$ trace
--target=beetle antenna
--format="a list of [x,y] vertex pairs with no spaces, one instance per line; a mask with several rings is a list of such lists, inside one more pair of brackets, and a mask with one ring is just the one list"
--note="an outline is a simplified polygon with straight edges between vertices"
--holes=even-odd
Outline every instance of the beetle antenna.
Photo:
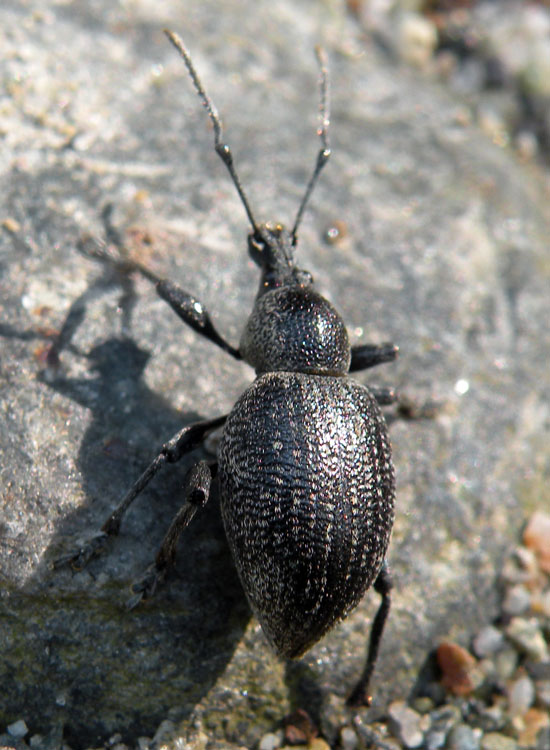
[[326,54],[322,47],[316,46],[315,51],[319,67],[319,117],[320,123],[317,132],[321,140],[321,147],[318,153],[316,163],[308,184],[303,198],[297,213],[296,219],[291,234],[293,247],[297,245],[297,231],[307,204],[321,172],[331,154],[328,136],[329,122],[329,111],[330,107],[329,98],[329,78]]
[[215,149],[227,168],[240,197],[255,235],[260,235],[258,226],[254,218],[248,201],[234,167],[232,154],[229,146],[222,141],[222,128],[221,121],[215,106],[205,90],[193,65],[191,58],[180,37],[175,33],[167,29],[163,31],[183,59],[198,94],[213,124],[215,137]]

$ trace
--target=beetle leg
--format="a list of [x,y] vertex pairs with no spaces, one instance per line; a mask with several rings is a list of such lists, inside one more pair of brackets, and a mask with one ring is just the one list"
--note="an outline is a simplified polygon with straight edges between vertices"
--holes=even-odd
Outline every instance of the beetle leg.
[[382,599],[371,629],[367,658],[362,676],[347,700],[349,706],[370,705],[372,698],[368,694],[369,682],[375,667],[384,626],[389,613],[391,601],[391,591],[393,584],[386,560],[385,560],[374,584],[375,591],[381,595]]
[[213,324],[209,314],[205,309],[200,301],[169,280],[165,279],[157,282],[156,289],[160,297],[166,301],[183,321],[200,334],[204,336],[237,359],[242,359],[239,350],[233,347],[218,333]]
[[122,499],[117,507],[108,517],[101,527],[100,531],[78,548],[58,558],[54,563],[54,569],[70,563],[76,569],[82,569],[91,558],[98,554],[105,546],[108,537],[118,535],[122,518],[134,500],[145,488],[160,469],[167,463],[174,463],[180,460],[184,455],[198,447],[211,432],[221,426],[227,420],[227,415],[216,418],[195,423],[185,427],[164,444],[161,451],[146,469]]
[[391,342],[387,342],[379,345],[375,344],[368,344],[353,346],[351,350],[351,362],[349,372],[357,371],[373,367],[386,362],[394,361],[398,357],[399,348]]
[[184,503],[174,518],[162,542],[153,564],[148,567],[143,577],[132,586],[133,595],[128,601],[126,605],[128,609],[132,609],[143,600],[153,596],[159,584],[164,581],[167,571],[174,565],[177,543],[181,534],[191,521],[198,509],[204,507],[209,499],[211,480],[217,469],[217,465],[211,466],[205,461],[201,461],[191,467],[186,477]]
[[382,406],[390,405],[397,402],[399,399],[398,395],[394,388],[370,385],[367,387],[379,405]]

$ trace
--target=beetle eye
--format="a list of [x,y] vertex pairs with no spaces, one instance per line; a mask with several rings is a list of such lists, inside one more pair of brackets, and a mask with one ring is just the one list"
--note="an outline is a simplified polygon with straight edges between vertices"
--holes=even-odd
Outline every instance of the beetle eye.
[[252,232],[248,237],[248,248],[250,257],[256,262],[261,261],[262,254],[265,249],[266,245],[265,241],[261,237],[255,236]]
[[296,269],[295,276],[298,283],[303,286],[308,286],[314,283],[313,275],[309,271],[301,269]]

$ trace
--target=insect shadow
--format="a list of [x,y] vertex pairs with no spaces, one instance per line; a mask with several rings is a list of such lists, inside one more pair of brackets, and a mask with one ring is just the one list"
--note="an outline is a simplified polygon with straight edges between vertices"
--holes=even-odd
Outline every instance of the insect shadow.
[[[118,730],[128,738],[152,735],[169,711],[173,719],[184,719],[223,673],[251,616],[232,561],[224,533],[216,495],[179,547],[177,564],[170,583],[150,602],[128,613],[124,605],[131,593],[130,584],[151,560],[182,498],[186,461],[166,472],[160,482],[152,483],[124,522],[124,529],[117,542],[80,572],[67,567],[51,570],[51,564],[74,539],[85,537],[126,489],[142,466],[168,435],[203,416],[195,412],[180,413],[162,396],[148,388],[143,376],[150,357],[129,335],[112,336],[84,353],[78,345],[78,332],[94,299],[119,287],[122,329],[128,335],[136,299],[134,277],[141,267],[127,263],[121,251],[122,243],[110,223],[111,207],[103,212],[108,243],[84,242],[80,250],[97,258],[103,271],[72,305],[45,355],[46,368],[38,376],[49,388],[90,410],[90,422],[77,449],[78,489],[85,496],[78,509],[62,518],[45,556],[42,574],[48,576],[53,606],[63,613],[56,636],[57,660],[47,668],[48,678],[65,697],[64,737],[75,749],[96,743]],[[64,369],[71,357],[86,361],[84,373],[69,377]],[[136,694],[128,701],[128,690]],[[128,705],[136,705],[129,715]]]

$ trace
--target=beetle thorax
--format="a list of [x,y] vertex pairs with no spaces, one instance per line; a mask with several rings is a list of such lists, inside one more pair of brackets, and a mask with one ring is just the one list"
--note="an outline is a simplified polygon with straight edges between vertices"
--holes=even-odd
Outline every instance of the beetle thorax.
[[351,353],[347,332],[341,317],[329,302],[309,286],[295,284],[281,286],[263,293],[258,297],[241,339],[240,351],[244,359],[255,368],[258,374],[275,371],[288,371],[335,376],[347,374],[349,368]]

